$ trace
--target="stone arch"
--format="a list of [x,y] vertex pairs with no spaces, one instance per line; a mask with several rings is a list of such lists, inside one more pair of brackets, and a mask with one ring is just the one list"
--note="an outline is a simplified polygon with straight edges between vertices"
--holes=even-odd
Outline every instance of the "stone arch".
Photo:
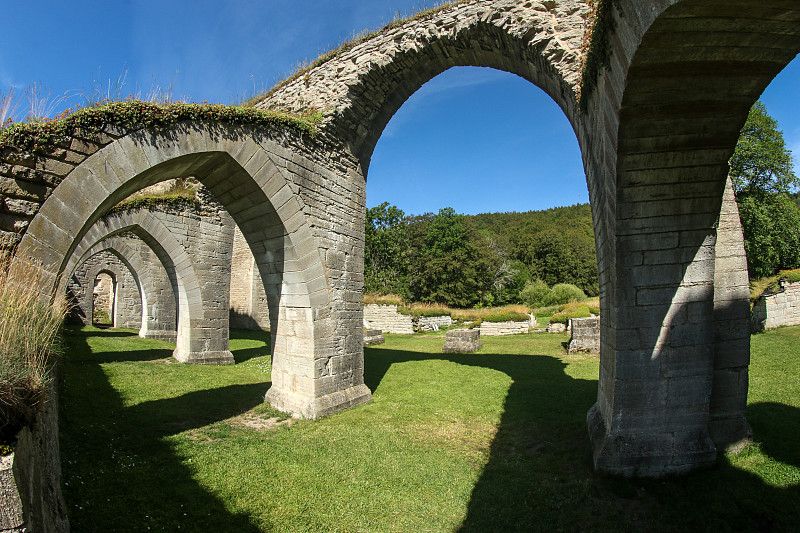
[[732,216],[723,202],[729,159],[750,106],[772,79],[800,50],[800,6],[793,2],[771,1],[756,4],[737,0],[723,4],[698,0],[639,2],[622,0],[612,14],[618,26],[608,45],[612,56],[587,107],[586,121],[594,133],[592,155],[586,171],[606,176],[601,225],[605,228],[605,264],[600,264],[604,322],[598,400],[588,416],[596,469],[627,475],[656,475],[685,471],[714,462],[717,449],[748,436],[749,428],[744,417],[749,356],[746,277],[741,270],[742,248],[729,228],[718,228]]
[[[228,348],[228,334],[227,323],[219,323],[220,317],[209,316],[208,298],[216,293],[214,285],[208,287],[188,251],[166,224],[148,209],[137,209],[107,215],[93,225],[76,247],[65,268],[68,272],[89,250],[110,237],[128,232],[135,234],[154,252],[168,277],[175,300],[177,325],[175,358],[182,362],[217,364],[233,364],[233,357]],[[176,229],[186,230],[176,223]]]
[[122,269],[116,268],[116,265],[103,264],[95,267],[88,272],[87,279],[87,288],[91,287],[91,292],[87,290],[87,294],[90,300],[87,307],[89,316],[90,324],[95,324],[95,315],[97,311],[95,297],[95,288],[101,276],[105,276],[110,280],[109,309],[108,309],[112,326],[117,322],[119,287],[123,274]]
[[576,98],[580,69],[580,49],[589,8],[585,2],[570,0],[558,2],[501,2],[484,0],[443,7],[429,16],[413,18],[381,32],[376,36],[345,51],[284,85],[256,106],[262,108],[287,109],[299,111],[307,108],[332,110],[322,127],[323,133],[333,137],[354,155],[365,175],[376,143],[389,120],[408,98],[430,79],[454,66],[490,67],[518,75],[544,90],[559,106],[575,129],[579,117]]
[[[363,383],[363,366],[353,348],[360,338],[331,338],[337,321],[351,320],[348,309],[331,306],[329,278],[331,263],[323,267],[323,257],[331,256],[311,229],[316,207],[305,205],[302,190],[311,187],[315,179],[331,173],[298,153],[294,153],[248,128],[221,125],[180,124],[162,132],[139,131],[122,136],[92,154],[72,170],[46,199],[26,230],[14,259],[16,266],[24,262],[38,265],[46,282],[43,295],[53,294],[76,247],[98,219],[117,203],[143,187],[174,177],[194,176],[211,191],[237,223],[254,254],[270,303],[270,318],[273,335],[273,382],[267,396],[275,407],[307,417],[321,416],[371,399],[371,394]],[[214,318],[227,321],[227,308]]]
[[[154,338],[176,342],[177,320],[177,284],[174,280],[174,266],[170,277],[161,259],[154,261],[144,256],[142,248],[151,249],[142,238],[108,236],[93,245],[80,255],[76,268],[76,272],[87,259],[101,252],[108,251],[116,256],[127,266],[138,286],[141,300],[142,312],[139,336],[145,338]],[[138,245],[133,241],[141,241]],[[151,255],[159,255],[151,251]],[[75,251],[81,250],[80,246]]]

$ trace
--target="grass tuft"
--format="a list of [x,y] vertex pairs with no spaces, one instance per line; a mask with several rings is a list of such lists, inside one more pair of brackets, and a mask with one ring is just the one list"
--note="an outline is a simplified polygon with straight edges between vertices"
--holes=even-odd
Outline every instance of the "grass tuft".
[[10,443],[21,428],[32,424],[47,399],[47,390],[52,378],[51,371],[54,357],[61,351],[60,332],[67,309],[66,298],[58,297],[51,303],[44,302],[35,288],[42,285],[42,276],[34,266],[24,266],[11,270],[9,257],[0,266],[0,443]]

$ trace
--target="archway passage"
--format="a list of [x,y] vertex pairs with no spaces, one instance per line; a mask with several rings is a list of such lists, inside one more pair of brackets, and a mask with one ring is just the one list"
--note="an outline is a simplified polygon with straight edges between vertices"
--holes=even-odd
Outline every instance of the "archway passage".
[[[213,364],[233,364],[233,357],[228,348],[228,327],[226,318],[212,310],[227,308],[226,278],[230,276],[230,262],[233,232],[232,223],[227,213],[215,211],[204,216],[191,205],[178,204],[170,208],[130,209],[108,214],[90,228],[76,248],[67,264],[66,271],[70,271],[75,263],[110,237],[130,232],[138,236],[144,247],[140,254],[155,254],[148,264],[141,263],[140,269],[147,278],[143,288],[144,309],[148,314],[143,323],[142,336],[172,337],[176,341],[175,358],[182,362]],[[174,298],[163,297],[169,291]],[[177,314],[177,338],[174,331]],[[149,335],[150,329],[157,333]]]
[[92,325],[104,325],[113,326],[116,313],[117,286],[116,277],[109,269],[109,266],[103,266],[101,270],[91,277],[91,309],[90,313]]
[[[96,150],[70,150],[71,162],[45,157],[42,165],[59,184],[52,193],[37,188],[38,201],[48,198],[29,223],[16,260],[37,262],[50,278],[44,294],[51,295],[73,251],[90,227],[112,206],[142,187],[165,179],[194,175],[212,191],[237,223],[255,256],[269,303],[274,343],[273,385],[267,397],[277,407],[305,416],[321,416],[369,400],[370,394],[363,383],[362,310],[365,174],[374,145],[390,117],[422,83],[453,65],[487,66],[517,74],[541,87],[558,104],[575,130],[586,170],[594,221],[601,295],[602,347],[598,401],[589,418],[596,468],[617,474],[654,476],[687,471],[713,462],[717,448],[747,425],[739,409],[746,394],[747,349],[743,338],[729,331],[742,310],[741,281],[734,281],[729,301],[716,282],[718,231],[728,160],[750,105],[769,81],[799,50],[800,6],[787,0],[761,2],[698,0],[621,0],[610,3],[614,29],[604,46],[610,59],[583,105],[578,105],[582,44],[589,8],[585,1],[519,2],[481,0],[451,5],[395,26],[343,51],[272,92],[259,106],[301,111],[310,107],[326,113],[314,140],[221,125],[182,124],[156,134],[146,131],[129,134],[112,126],[98,139]],[[229,309],[208,312],[222,324]]]
[[[252,129],[219,125],[181,125],[155,134],[143,130],[117,138],[91,155],[65,175],[62,182],[45,201],[28,227],[15,257],[16,264],[37,263],[53,285],[43,289],[46,295],[57,289],[79,246],[88,246],[115,231],[100,232],[93,241],[81,244],[96,222],[113,206],[143,187],[174,177],[193,176],[209,189],[235,221],[253,253],[268,300],[273,343],[272,386],[267,396],[273,406],[302,416],[316,418],[371,399],[371,394],[364,385],[359,336],[333,335],[334,331],[351,331],[339,325],[357,323],[350,308],[330,303],[348,290],[343,265],[351,263],[352,249],[310,229],[326,227],[329,214],[316,194],[340,195],[342,206],[347,206],[348,189],[332,190],[324,183],[335,183],[336,175],[297,152],[291,152]],[[183,326],[195,330],[188,353],[217,354],[213,341],[227,336],[229,308],[226,300],[205,308],[200,297],[202,286],[185,287],[186,302],[180,300],[180,307],[214,324],[210,326],[190,320]],[[206,262],[196,268],[230,268],[230,253],[214,258],[214,245],[200,238],[196,246],[209,254]],[[175,256],[175,273],[192,266]],[[168,235],[154,228],[156,240],[166,239]],[[177,246],[167,254],[179,251]]]
[[[613,240],[608,243],[608,272],[604,294],[603,346],[598,400],[589,417],[596,468],[614,473],[648,475],[685,471],[714,462],[717,450],[750,435],[744,415],[749,357],[747,278],[741,259],[743,248],[720,223],[731,217],[722,206],[729,160],[751,105],[774,76],[795,56],[800,48],[800,7],[794,2],[716,2],[685,0],[669,3],[650,13],[635,2],[620,2],[620,13],[614,13],[618,29],[609,46],[616,52],[590,108],[605,113],[617,109],[617,137],[607,136],[615,148],[613,158],[601,166],[613,179],[614,209],[607,223],[613,230]],[[626,53],[627,35],[641,35],[641,43]],[[614,98],[603,102],[602,91]]]
[[[141,315],[138,320],[139,324],[128,326],[139,329],[139,335],[144,338],[153,338],[176,342],[178,299],[177,301],[178,286],[175,280],[174,267],[167,254],[146,231],[132,224],[130,233],[117,236],[109,235],[100,239],[84,252],[80,252],[86,247],[81,245],[75,250],[80,257],[68,284],[68,291],[75,295],[81,294],[85,285],[81,273],[86,270],[84,265],[100,254],[108,253],[123,263],[131,273],[140,293]],[[160,254],[147,244],[148,236]],[[90,236],[97,232],[92,230],[83,241],[91,241]],[[102,220],[94,226],[104,225]],[[143,234],[145,238],[140,238],[137,233]]]

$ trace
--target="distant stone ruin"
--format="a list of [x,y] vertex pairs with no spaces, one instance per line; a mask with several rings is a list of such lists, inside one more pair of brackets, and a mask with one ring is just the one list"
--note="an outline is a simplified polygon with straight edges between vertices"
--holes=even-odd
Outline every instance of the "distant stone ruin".
[[783,326],[800,325],[800,282],[791,282],[784,280],[780,280],[775,290],[765,292],[755,302],[752,309],[752,329],[756,332]]
[[442,348],[442,353],[474,353],[482,347],[482,343],[480,339],[481,331],[475,327],[474,329],[469,329],[447,330],[445,337],[445,342]]
[[586,352],[591,353],[599,353],[600,349],[600,317],[588,317],[586,318],[577,318],[571,319],[569,329],[571,333],[571,337],[569,344],[568,353]]

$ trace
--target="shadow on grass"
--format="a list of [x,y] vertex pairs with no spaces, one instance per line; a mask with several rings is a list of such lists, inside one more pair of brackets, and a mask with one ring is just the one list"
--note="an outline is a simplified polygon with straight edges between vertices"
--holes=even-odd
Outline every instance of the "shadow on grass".
[[271,342],[270,332],[263,330],[230,329],[230,337],[231,341],[243,340],[260,342],[264,343],[264,346],[249,348],[241,348],[232,351],[236,365],[237,364],[247,361],[253,358],[263,356],[269,353],[269,349]]
[[[85,332],[67,331],[68,354],[61,371],[61,414],[60,427],[65,496],[69,508],[72,531],[146,531],[150,529],[169,531],[230,531],[253,532],[262,531],[252,523],[249,516],[229,512],[221,501],[204,489],[194,478],[190,460],[178,456],[167,439],[172,435],[234,416],[261,404],[269,384],[232,385],[211,389],[194,391],[175,397],[149,401],[127,406],[108,380],[99,363],[110,361],[144,361],[163,356],[164,350],[153,350],[157,355],[144,358],[144,351],[120,352],[116,358],[92,357]],[[88,333],[102,338],[110,334],[119,337],[118,332],[93,331]]]
[[[498,370],[512,377],[498,430],[491,446],[488,460],[472,492],[460,532],[536,531],[793,531],[800,522],[800,490],[796,484],[785,488],[772,486],[759,476],[739,468],[723,453],[715,467],[686,476],[655,480],[623,479],[594,474],[585,415],[597,397],[597,380],[575,379],[565,373],[566,364],[558,357],[491,354],[467,355],[438,354],[366,348],[365,353],[365,382],[375,392],[392,364],[433,359]],[[759,446],[771,458],[789,465],[800,465],[800,449],[797,445],[800,428],[800,409],[780,404],[757,404],[749,407],[748,412]]]

